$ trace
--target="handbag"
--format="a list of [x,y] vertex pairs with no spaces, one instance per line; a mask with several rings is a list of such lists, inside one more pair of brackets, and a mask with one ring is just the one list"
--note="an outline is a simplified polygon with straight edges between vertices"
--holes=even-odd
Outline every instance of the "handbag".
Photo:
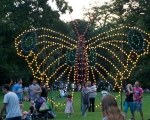
[[51,109],[50,106],[49,102],[48,101],[44,101],[46,102],[43,102],[39,110],[40,112],[45,111],[49,111]]

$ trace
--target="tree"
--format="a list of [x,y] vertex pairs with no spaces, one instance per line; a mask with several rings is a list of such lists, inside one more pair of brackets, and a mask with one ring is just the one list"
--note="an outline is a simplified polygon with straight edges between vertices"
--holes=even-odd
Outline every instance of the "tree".
[[[93,24],[97,25],[97,29],[102,32],[104,31],[104,32],[119,26],[135,26],[142,29],[143,30],[148,31],[146,32],[150,31],[149,27],[149,23],[146,21],[149,20],[150,16],[148,13],[149,9],[150,11],[150,7],[149,5],[150,1],[148,0],[139,0],[135,1],[123,0],[112,0],[108,3],[106,3],[102,6],[97,6],[97,4],[96,3],[94,7],[92,7],[92,12],[90,12],[87,10],[85,10],[85,16],[90,16],[93,14],[97,17],[93,20]],[[148,61],[149,59],[149,55],[145,56],[147,57],[141,57],[135,69],[133,70],[131,75],[128,81],[126,82],[133,83],[133,80],[138,80],[145,86],[144,82],[142,80],[146,77],[148,79],[144,80],[148,82],[149,76],[146,75],[148,72],[149,74],[147,64],[150,64],[142,61]],[[132,48],[128,48],[128,46],[123,45],[123,49],[126,51],[130,50]],[[130,31],[117,31],[120,33],[127,33]],[[145,34],[143,32],[144,37],[149,40]],[[142,71],[139,71],[141,65],[142,63]],[[114,72],[111,68],[109,72],[114,73]],[[98,20],[99,21],[103,23],[104,24],[99,24]],[[119,39],[116,37],[114,37],[114,39]],[[126,63],[126,61],[124,58],[124,63]],[[105,47],[109,48],[109,45]],[[140,77],[142,74],[144,77]],[[102,19],[102,15],[103,17],[105,19]],[[119,33],[115,33],[113,34],[117,34]],[[119,46],[121,45],[117,44],[115,45],[119,45]],[[107,19],[108,21],[104,20]],[[112,16],[112,17],[110,16],[111,14]],[[107,37],[107,36],[108,35],[104,36]],[[134,40],[136,41],[135,38]],[[119,52],[118,55],[120,54]],[[111,19],[112,18],[114,19]],[[142,39],[141,40],[142,42]]]
[[[15,48],[14,41],[15,37],[21,33],[23,31],[27,29],[34,28],[45,27],[60,31],[66,34],[69,34],[69,29],[68,31],[67,25],[64,24],[64,22],[59,19],[60,15],[59,16],[59,11],[53,11],[49,5],[47,4],[48,0],[16,0],[12,1],[6,0],[1,0],[0,3],[0,14],[1,12],[0,25],[1,29],[0,30],[0,64],[0,70],[1,84],[8,83],[12,80],[15,82],[16,78],[20,77],[24,79],[27,85],[29,82],[33,77],[30,69],[29,69],[27,64],[24,59],[23,59],[17,55]],[[68,8],[67,3],[61,0],[62,1],[58,1],[58,4],[61,4],[62,6],[66,5],[64,7],[58,6],[63,14]],[[64,27],[61,28],[59,27],[63,25]]]

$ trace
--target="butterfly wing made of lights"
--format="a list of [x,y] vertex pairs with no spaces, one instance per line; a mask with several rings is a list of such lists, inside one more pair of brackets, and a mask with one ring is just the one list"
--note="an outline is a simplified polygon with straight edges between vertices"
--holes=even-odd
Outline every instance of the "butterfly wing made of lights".
[[[58,32],[54,31],[50,29],[43,28],[39,28],[37,29],[32,29],[26,30],[19,35],[15,38],[15,47],[19,56],[24,57],[27,62],[29,67],[32,71],[33,74],[35,78],[39,79],[43,79],[39,77],[41,76],[45,76],[45,77],[50,80],[59,70],[63,68],[63,73],[59,74],[57,78],[58,79],[68,70],[70,66],[66,62],[62,64],[60,64],[61,60],[67,59],[66,56],[68,53],[66,52],[76,51],[74,50],[76,47],[77,41],[74,40]],[[52,69],[54,69],[54,65],[56,68],[56,64],[58,68],[51,74],[49,74]],[[73,56],[68,56],[71,57]]]
[[[110,30],[102,33],[92,38],[91,38],[87,41],[88,45],[86,49],[89,50],[90,50],[94,49],[96,52],[96,56],[97,60],[92,68],[95,71],[103,78],[101,79],[107,80],[108,76],[117,82],[117,81],[124,80],[129,78],[132,71],[135,68],[138,61],[141,56],[149,53],[149,49],[150,35],[144,31],[138,28],[134,27],[131,27],[126,26],[122,27]],[[101,72],[105,72],[107,75],[103,76]]]

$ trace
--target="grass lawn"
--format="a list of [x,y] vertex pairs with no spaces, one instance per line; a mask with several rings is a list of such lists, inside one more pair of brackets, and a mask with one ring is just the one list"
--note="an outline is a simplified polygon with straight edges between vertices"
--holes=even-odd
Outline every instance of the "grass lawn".
[[[72,114],[71,118],[66,117],[68,116],[68,115],[64,113],[65,107],[66,106],[59,106],[55,108],[54,107],[54,111],[57,116],[55,119],[58,120],[64,120],[68,119],[75,120],[102,120],[102,118],[101,107],[99,107],[95,108],[95,112],[91,113],[87,112],[87,117],[82,117],[81,114],[81,93],[77,92],[75,92],[74,97],[74,109],[75,113]],[[148,120],[148,119],[150,116],[150,109],[149,111],[150,105],[150,93],[144,93],[143,102],[143,106],[144,120]],[[140,113],[136,112],[135,111],[135,116],[136,120],[141,120]],[[23,103],[25,107],[24,106],[24,110],[28,110],[29,106],[29,102],[25,102]],[[99,92],[96,98],[96,105],[98,105],[100,101],[100,94]],[[3,95],[4,94],[0,93],[0,109],[2,104],[3,99]],[[129,119],[131,115],[130,112],[130,110],[128,110],[128,113],[127,118]],[[62,105],[65,101],[65,98],[60,101],[59,101]],[[117,98],[118,104],[120,108],[120,98]],[[123,101],[125,95],[123,93]],[[114,93],[114,95],[117,95],[117,93]]]

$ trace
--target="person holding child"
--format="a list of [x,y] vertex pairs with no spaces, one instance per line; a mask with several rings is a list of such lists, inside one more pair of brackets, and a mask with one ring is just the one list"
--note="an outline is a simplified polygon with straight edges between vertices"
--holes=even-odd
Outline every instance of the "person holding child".
[[90,111],[95,112],[95,101],[96,91],[96,87],[91,86],[91,82],[89,81],[87,81],[88,88],[87,86],[87,88],[89,92],[89,107],[88,111],[90,112],[92,112]]
[[89,91],[87,89],[88,84],[86,83],[84,83],[82,90],[82,116],[86,117],[87,116],[86,113],[85,113],[89,106]]
[[73,106],[73,100],[71,95],[68,95],[67,97],[66,104],[65,113],[68,113],[68,118],[72,117],[71,116],[71,113],[74,113]]

